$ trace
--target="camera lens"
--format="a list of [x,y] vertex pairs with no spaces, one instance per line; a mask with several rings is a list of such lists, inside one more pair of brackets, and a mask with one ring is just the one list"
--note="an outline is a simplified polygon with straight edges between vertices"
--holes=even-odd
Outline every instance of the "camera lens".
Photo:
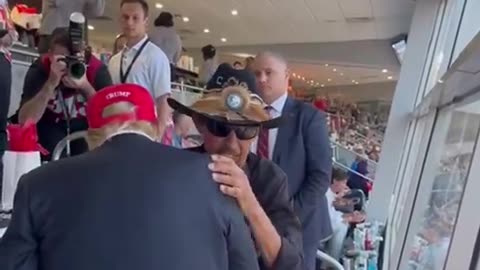
[[75,62],[71,64],[69,68],[69,72],[70,76],[76,79],[79,79],[83,77],[86,71],[86,66],[81,62]]

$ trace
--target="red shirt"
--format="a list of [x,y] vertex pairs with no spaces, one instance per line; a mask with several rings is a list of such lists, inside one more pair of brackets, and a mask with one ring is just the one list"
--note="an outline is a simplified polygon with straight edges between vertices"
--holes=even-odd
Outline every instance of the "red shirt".
[[324,111],[326,111],[328,107],[328,105],[326,101],[327,100],[321,99],[319,99],[314,102],[314,106],[318,109]]

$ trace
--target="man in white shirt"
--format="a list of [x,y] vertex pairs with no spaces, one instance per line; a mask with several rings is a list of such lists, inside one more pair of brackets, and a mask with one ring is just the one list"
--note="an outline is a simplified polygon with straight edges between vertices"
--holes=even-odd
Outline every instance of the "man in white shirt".
[[120,21],[123,32],[127,40],[126,47],[117,54],[112,57],[109,63],[109,69],[114,84],[127,83],[132,83],[140,85],[149,90],[156,102],[158,117],[159,135],[163,135],[170,113],[170,109],[166,102],[167,98],[171,92],[171,86],[170,82],[171,74],[169,61],[164,52],[150,41],[146,32],[148,21],[148,12],[149,8],[147,2],[143,0],[122,0],[121,4]]
[[330,187],[326,193],[329,209],[330,219],[332,226],[333,234],[327,244],[327,253],[331,256],[337,260],[339,260],[342,254],[343,247],[343,243],[345,239],[348,229],[349,225],[343,217],[343,213],[335,209],[334,203],[338,197],[342,197],[348,190],[347,181],[349,176],[342,170],[334,167],[332,174],[332,183]]

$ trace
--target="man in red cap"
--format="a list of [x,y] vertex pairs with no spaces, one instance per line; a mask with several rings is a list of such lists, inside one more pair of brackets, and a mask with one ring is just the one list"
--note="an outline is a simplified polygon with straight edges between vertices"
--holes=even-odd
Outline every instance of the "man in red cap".
[[71,270],[139,269],[144,270],[173,269],[178,270],[204,269],[213,270],[258,270],[254,246],[244,218],[235,202],[221,193],[208,168],[209,160],[208,156],[181,150],[155,143],[158,123],[153,99],[147,90],[137,85],[125,84],[106,88],[92,97],[87,106],[87,116],[89,125],[88,138],[89,145],[93,150],[87,153],[47,164],[22,177],[18,185],[11,222],[0,244],[0,270],[24,269]]

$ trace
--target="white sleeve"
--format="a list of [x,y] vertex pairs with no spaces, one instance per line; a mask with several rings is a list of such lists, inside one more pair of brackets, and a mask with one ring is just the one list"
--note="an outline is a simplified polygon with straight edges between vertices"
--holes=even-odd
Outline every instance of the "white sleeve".
[[153,91],[153,95],[155,99],[157,98],[171,93],[171,77],[170,64],[168,59],[166,55],[158,47],[158,49],[154,55],[150,60],[151,61],[150,70],[150,77],[152,85],[151,88]]
[[108,68],[110,75],[112,79],[113,84],[119,84],[120,82],[120,78],[119,71],[120,73],[119,65],[119,61],[122,59],[118,59],[121,57],[120,54],[117,54],[112,56],[108,63]]

